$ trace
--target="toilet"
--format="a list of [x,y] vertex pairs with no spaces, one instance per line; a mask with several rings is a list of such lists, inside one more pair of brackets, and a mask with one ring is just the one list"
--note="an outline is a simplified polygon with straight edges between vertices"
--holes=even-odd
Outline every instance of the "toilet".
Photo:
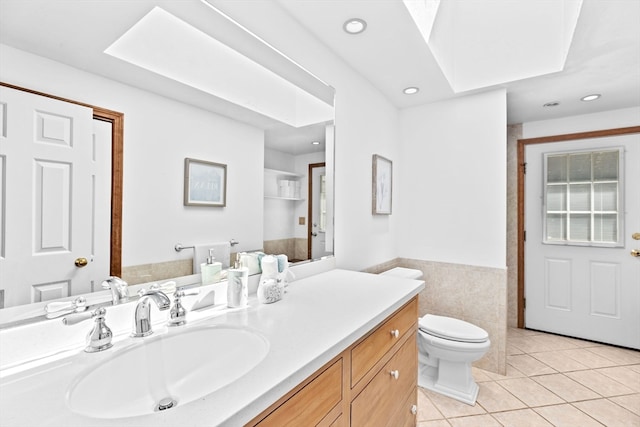
[[[418,362],[419,366],[418,381],[419,386],[450,397],[471,405],[475,405],[479,388],[472,376],[471,363],[483,357],[490,347],[490,340],[486,331],[476,325],[454,318],[427,314],[418,320]],[[423,273],[419,270],[397,267],[380,274],[413,279],[420,279]]]

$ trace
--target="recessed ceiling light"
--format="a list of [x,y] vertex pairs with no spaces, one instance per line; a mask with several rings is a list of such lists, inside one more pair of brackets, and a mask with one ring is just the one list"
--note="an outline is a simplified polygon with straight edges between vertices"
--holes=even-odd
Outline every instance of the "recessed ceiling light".
[[320,145],[320,141],[312,141],[311,144],[314,145]]
[[353,18],[348,20],[343,24],[343,28],[347,33],[355,35],[361,33],[366,29],[367,25],[366,21],[358,18]]
[[592,94],[585,96],[581,98],[582,101],[586,101],[586,102],[595,100],[601,97],[601,95],[599,94]]
[[410,95],[415,94],[420,91],[418,87],[408,87],[403,90],[404,95],[405,94]]
[[550,102],[543,104],[543,107],[555,107],[559,105],[560,103],[561,102],[553,101],[555,102]]

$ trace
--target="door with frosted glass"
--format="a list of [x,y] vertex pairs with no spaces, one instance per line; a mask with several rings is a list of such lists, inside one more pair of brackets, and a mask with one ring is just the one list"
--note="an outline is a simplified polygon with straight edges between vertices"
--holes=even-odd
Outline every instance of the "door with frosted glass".
[[525,244],[525,327],[534,329],[640,349],[640,259],[637,252],[640,245],[640,196],[640,134],[531,145],[526,147],[525,220],[526,239]]

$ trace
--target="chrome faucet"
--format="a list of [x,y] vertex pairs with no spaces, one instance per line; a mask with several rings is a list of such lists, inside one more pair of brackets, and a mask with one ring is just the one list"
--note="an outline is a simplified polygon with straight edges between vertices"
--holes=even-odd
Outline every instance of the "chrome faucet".
[[134,318],[134,329],[131,335],[133,337],[144,337],[152,334],[153,333],[150,320],[150,301],[153,301],[158,307],[162,311],[169,309],[170,305],[170,300],[164,292],[157,290],[142,290],[139,292],[140,298],[135,309]]
[[111,276],[103,281],[101,285],[103,289],[110,289],[112,294],[112,304],[115,305],[127,302],[129,298],[128,293],[128,285],[125,281],[118,277],[114,276]]
[[91,353],[103,351],[112,347],[112,332],[105,322],[106,310],[103,308],[99,308],[92,312],[80,313],[72,314],[62,319],[63,324],[68,325],[73,325],[78,323],[87,319],[95,318],[95,325],[86,337],[86,343],[85,352]]

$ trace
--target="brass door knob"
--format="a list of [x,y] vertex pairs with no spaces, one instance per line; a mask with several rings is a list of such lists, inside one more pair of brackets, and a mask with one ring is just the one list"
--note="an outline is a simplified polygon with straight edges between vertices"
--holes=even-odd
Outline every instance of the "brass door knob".
[[76,267],[82,268],[88,264],[88,260],[86,258],[80,257],[81,258],[77,258],[74,263]]
[[632,234],[632,238],[635,240],[640,240],[640,233],[637,232]]
[[631,255],[635,257],[640,257],[640,250],[636,249],[635,249],[631,251]]

